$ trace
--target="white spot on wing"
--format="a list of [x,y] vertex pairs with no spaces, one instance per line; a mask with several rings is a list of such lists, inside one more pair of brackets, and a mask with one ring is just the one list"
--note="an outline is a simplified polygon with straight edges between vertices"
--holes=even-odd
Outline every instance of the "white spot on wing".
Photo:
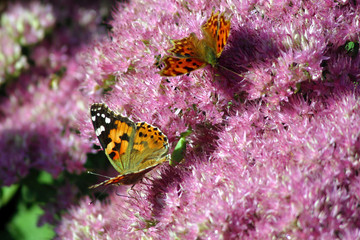
[[100,136],[103,131],[105,131],[105,129],[103,125],[102,125],[98,128],[97,128],[95,132],[97,136]]
[[107,117],[105,119],[105,123],[109,124],[111,121],[111,119]]
[[97,116],[100,116],[100,113],[97,113]]
[[91,117],[93,122],[94,121],[96,120],[96,116],[93,116]]
[[105,118],[105,114],[101,114],[101,117],[104,118]]

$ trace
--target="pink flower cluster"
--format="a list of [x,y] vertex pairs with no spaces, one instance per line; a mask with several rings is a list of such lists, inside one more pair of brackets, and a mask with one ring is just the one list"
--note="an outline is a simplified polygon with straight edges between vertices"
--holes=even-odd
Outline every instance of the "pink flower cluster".
[[0,18],[0,84],[4,82],[6,78],[13,77],[18,77],[23,70],[28,68],[29,66],[27,59],[21,52],[21,47],[35,44],[44,39],[46,31],[50,30],[53,26],[55,21],[51,5],[43,5],[38,2],[31,2],[25,6],[19,3],[10,4],[8,9]]
[[[150,174],[150,179],[145,179],[127,192],[123,186],[112,192],[108,203],[89,204],[90,200],[86,198],[64,215],[56,231],[60,239],[138,239],[142,238],[165,239],[351,239],[360,238],[360,211],[358,206],[360,197],[359,165],[360,161],[360,110],[358,85],[360,81],[360,58],[355,46],[352,50],[344,47],[348,42],[358,43],[360,38],[359,19],[360,7],[351,1],[300,1],[296,2],[282,1],[194,1],[188,2],[147,0],[122,3],[113,14],[111,38],[97,42],[87,53],[86,78],[82,89],[95,102],[106,102],[109,106],[136,121],[146,121],[157,126],[168,136],[171,148],[175,146],[179,135],[191,125],[193,132],[188,138],[188,146],[184,163],[174,168],[165,164]],[[200,27],[210,15],[213,8],[231,14],[231,30],[229,39],[219,63],[244,77],[238,76],[224,69],[205,68],[181,77],[165,78],[159,76],[156,62],[170,46],[169,39],[180,39],[193,32],[200,36]],[[89,118],[81,130],[86,136],[96,138]]]

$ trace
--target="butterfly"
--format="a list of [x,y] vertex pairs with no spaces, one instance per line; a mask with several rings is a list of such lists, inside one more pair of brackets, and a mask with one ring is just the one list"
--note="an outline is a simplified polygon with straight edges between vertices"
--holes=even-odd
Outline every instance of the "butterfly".
[[165,56],[162,60],[165,66],[160,72],[160,76],[176,76],[188,73],[192,71],[203,67],[209,64],[214,67],[218,65],[218,60],[227,42],[230,30],[230,20],[226,20],[223,12],[220,16],[218,11],[216,14],[213,10],[211,17],[201,27],[204,38],[200,40],[197,37],[195,33],[191,33],[188,37],[178,40],[171,41],[174,47],[167,51],[172,54],[169,56]]
[[114,177],[88,188],[95,188],[104,185],[115,184],[132,185],[136,183],[148,172],[155,168],[155,167],[169,159],[168,152],[168,139],[158,128],[145,122],[141,122],[135,123],[130,119],[114,112],[109,109],[106,104],[100,103],[94,103],[90,109],[91,118],[96,135],[105,153],[113,167],[119,172],[118,176]]

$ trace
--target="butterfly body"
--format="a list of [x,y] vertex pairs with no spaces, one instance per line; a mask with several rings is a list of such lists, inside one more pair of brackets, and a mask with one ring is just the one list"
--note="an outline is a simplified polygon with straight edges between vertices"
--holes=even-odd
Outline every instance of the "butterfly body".
[[219,58],[227,41],[230,29],[230,21],[225,19],[224,15],[222,14],[212,12],[211,16],[203,26],[201,27],[204,38],[200,40],[197,37],[195,33],[191,33],[188,37],[178,40],[171,41],[174,46],[168,51],[171,55],[163,57],[163,61],[166,66],[160,71],[160,75],[165,76],[176,76],[188,73],[194,70],[204,67],[209,64],[213,67],[217,66]]
[[119,173],[119,175],[103,182],[89,187],[94,188],[103,185],[115,184],[115,183],[127,185],[135,184],[148,172],[168,159],[168,141],[166,136],[157,128],[145,122],[141,122],[135,123],[131,120],[112,111],[104,104],[94,103],[90,109],[91,117],[96,134],[103,149],[110,162]]
[[213,47],[210,47],[207,42],[204,41],[202,45],[203,47],[203,54],[204,58],[203,60],[207,63],[211,65],[213,66],[211,67],[216,67],[216,66],[218,63],[218,58],[216,53]]

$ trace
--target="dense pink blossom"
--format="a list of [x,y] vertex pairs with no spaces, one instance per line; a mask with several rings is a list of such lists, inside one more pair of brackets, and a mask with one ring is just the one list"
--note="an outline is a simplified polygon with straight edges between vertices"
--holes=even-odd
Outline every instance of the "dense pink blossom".
[[8,10],[1,14],[0,19],[0,84],[4,83],[7,78],[11,78],[18,77],[23,70],[28,69],[29,65],[27,57],[22,54],[21,49],[22,47],[38,43],[45,37],[45,33],[53,27],[54,23],[54,17],[51,5],[43,5],[38,2],[32,2],[28,4],[12,3],[14,4],[9,4]]
[[19,75],[21,71],[27,68],[28,64],[25,56],[21,55],[21,46],[17,43],[12,38],[8,36],[4,30],[0,28],[0,84],[4,84],[6,76],[13,76],[15,77]]
[[23,4],[19,3],[9,4],[8,10],[1,17],[1,25],[5,30],[7,35],[14,39],[22,45],[29,45],[34,44],[40,41],[44,38],[46,31],[50,28],[52,28],[55,22],[55,17],[53,13],[52,5],[48,4],[42,4],[39,2],[31,2],[28,4]]
[[[165,164],[151,172],[150,176],[126,192],[126,187],[114,188],[107,202],[90,204],[90,200],[86,197],[66,213],[56,230],[59,238],[76,239],[270,239],[332,239],[336,238],[353,239],[360,238],[359,197],[360,111],[358,86],[360,78],[359,55],[347,52],[344,47],[346,42],[359,42],[358,6],[352,2],[324,1],[311,2],[267,1],[194,1],[190,2],[162,1],[124,2],[114,11],[110,38],[97,42],[87,52],[86,77],[81,88],[93,102],[103,102],[136,121],[146,121],[159,127],[168,137],[172,150],[180,134],[190,126],[194,132],[189,136],[185,162],[173,168]],[[163,56],[170,47],[169,40],[182,38],[193,32],[201,36],[200,27],[210,15],[213,7],[231,16],[231,29],[229,41],[218,63],[238,74],[220,68],[214,69],[209,66],[188,75],[166,79],[158,75],[158,55]],[[96,139],[89,116],[84,114],[81,131],[84,137]]]

